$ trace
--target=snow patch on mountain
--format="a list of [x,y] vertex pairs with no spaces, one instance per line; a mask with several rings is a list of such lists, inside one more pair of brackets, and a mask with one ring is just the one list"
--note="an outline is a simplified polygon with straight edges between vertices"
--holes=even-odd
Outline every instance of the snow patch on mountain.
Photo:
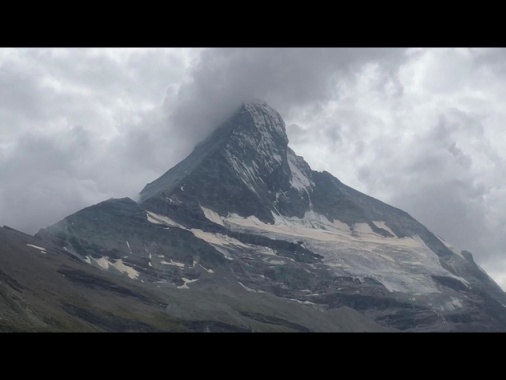
[[318,305],[312,302],[308,301],[303,301],[291,298],[288,300],[296,302],[300,304],[315,306],[319,306]]
[[185,268],[185,265],[186,264],[175,261],[174,262],[171,258],[170,262],[163,260],[160,263],[163,265],[169,265],[176,266],[181,268]]
[[[302,219],[295,217],[284,217],[273,213],[275,224],[264,223],[254,216],[250,216],[245,218],[233,213],[222,219],[223,223],[232,230],[247,230],[253,233],[270,236],[272,238],[291,241],[297,238],[308,238],[338,242],[344,239],[351,237],[351,232],[349,226],[337,220],[331,222],[324,216],[308,210]],[[288,238],[291,235],[292,239]]]
[[199,229],[189,229],[196,237],[209,243],[212,245],[225,246],[233,246],[245,248],[248,248],[248,246],[240,241],[230,237],[229,236],[216,233],[211,233],[203,231]]
[[379,236],[379,235],[375,233],[367,223],[355,223],[354,225],[353,223],[353,228],[354,232],[358,234],[360,237],[364,237]]
[[139,275],[139,272],[123,263],[122,259],[117,260],[114,262],[110,261],[108,257],[104,256],[98,259],[93,258],[88,255],[85,259],[86,262],[90,264],[95,264],[102,269],[107,270],[111,267],[115,268],[117,270],[122,273],[126,274],[129,278],[133,279],[137,279]]
[[150,223],[166,225],[170,227],[176,227],[184,229],[187,229],[168,217],[161,215],[148,211],[146,212],[147,218],[147,219]]
[[373,222],[377,227],[385,230],[389,232],[392,236],[396,237],[396,234],[388,227],[384,221],[373,221]]
[[462,308],[463,306],[462,302],[457,298],[452,297],[452,299],[451,304],[456,308]]
[[32,244],[25,244],[28,246],[34,248],[38,250],[42,253],[44,254],[46,253],[46,249],[42,247],[37,246]]
[[[441,293],[431,275],[452,277],[466,284],[465,280],[452,274],[441,266],[438,256],[430,250],[419,236],[399,238],[388,238],[374,232],[367,223],[357,223],[353,225],[353,232],[348,225],[337,220],[331,221],[324,216],[312,211],[306,211],[304,218],[284,217],[273,213],[274,224],[264,223],[254,216],[244,218],[236,214],[230,214],[226,217],[215,215],[209,215],[209,219],[219,217],[219,221],[231,230],[261,235],[274,239],[303,243],[306,248],[324,257],[323,263],[334,271],[337,275],[354,277],[360,279],[373,278],[384,285],[391,292],[403,292],[416,294]],[[374,223],[379,227],[390,230],[382,220]],[[283,263],[271,262],[271,264],[278,265]]]
[[[250,248],[249,246],[243,243],[238,240],[223,234],[206,232],[200,229],[194,229],[196,228],[189,229],[179,224],[168,217],[151,212],[147,211],[147,218],[149,222],[156,224],[161,224],[169,226],[176,227],[189,231],[196,237],[214,246],[229,246],[245,248]],[[207,216],[214,218],[221,218],[218,214],[208,209]]]
[[277,251],[269,247],[258,246],[257,248],[255,245],[256,252],[264,255],[273,256],[278,256]]
[[207,272],[209,273],[213,273],[215,272],[211,269],[206,268],[200,264],[198,265]]
[[226,248],[214,245],[213,247],[224,256],[224,258],[230,261],[232,261],[234,260],[231,254],[227,248],[226,250]]
[[315,185],[310,180],[304,173],[299,162],[298,158],[290,148],[287,155],[288,164],[291,172],[291,178],[290,182],[291,186],[300,191],[305,191],[313,185]]
[[217,224],[224,226],[223,222],[219,214],[212,210],[201,206],[202,211],[203,211],[206,218],[211,221]]
[[242,283],[239,281],[237,281],[239,285],[247,291],[249,292],[258,293],[266,293],[263,291],[259,290],[255,290],[246,286]]
[[184,283],[183,285],[176,287],[179,289],[190,289],[187,285],[187,284],[192,283],[198,281],[198,279],[194,279],[192,280],[182,277],[182,279]]
[[447,248],[455,254],[465,259],[463,255],[461,254],[460,250],[455,247],[447,242],[439,236],[435,235]]
[[282,260],[268,259],[267,262],[271,265],[276,265],[274,266],[281,265],[286,265],[286,262]]
[[127,274],[129,278],[133,279],[137,279],[139,275],[139,272],[132,268],[124,264],[122,260],[120,259],[115,262],[110,264],[112,265],[112,266],[121,272]]

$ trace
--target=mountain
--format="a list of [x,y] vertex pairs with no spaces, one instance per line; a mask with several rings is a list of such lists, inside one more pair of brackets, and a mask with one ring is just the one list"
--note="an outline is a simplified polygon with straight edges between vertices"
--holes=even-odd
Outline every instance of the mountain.
[[101,274],[150,291],[166,300],[165,314],[183,325],[215,330],[256,331],[260,330],[323,331],[363,330],[380,331],[395,329],[406,331],[506,331],[506,294],[474,261],[470,252],[455,249],[405,212],[352,189],[327,172],[313,171],[306,162],[289,148],[284,122],[278,113],[264,102],[251,102],[244,105],[197,146],[189,156],[143,189],[138,203],[128,198],[108,200],[84,209],[37,233],[35,237],[42,247],[52,247],[54,254],[85,267],[102,269]]

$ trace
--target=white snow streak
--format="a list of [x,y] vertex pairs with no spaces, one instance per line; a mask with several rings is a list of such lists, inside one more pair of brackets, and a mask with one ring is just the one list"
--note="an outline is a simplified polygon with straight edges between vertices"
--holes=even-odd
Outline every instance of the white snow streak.
[[40,251],[41,253],[46,254],[46,250],[45,248],[30,244],[25,244],[28,246],[36,249]]
[[246,286],[239,281],[237,281],[239,285],[245,289],[246,291],[256,293],[266,293],[263,291],[259,290],[255,290]]
[[314,303],[309,301],[302,301],[295,299],[290,299],[288,300],[292,301],[302,304],[309,305],[313,305],[318,306]]
[[373,221],[373,222],[376,226],[385,230],[392,234],[395,238],[396,236],[396,234],[388,227],[384,221]]
[[462,254],[461,254],[460,250],[450,244],[443,239],[436,235],[437,238],[451,251],[465,260],[466,260]]
[[211,269],[209,269],[204,267],[200,264],[199,264],[201,268],[205,270],[205,271],[209,273],[213,273],[215,272]]
[[189,289],[189,286],[188,288],[187,284],[192,283],[198,281],[198,279],[191,280],[186,278],[182,277],[182,279],[184,282],[184,284],[180,286],[176,287],[179,289]]
[[122,259],[117,260],[114,262],[110,261],[107,256],[102,257],[99,259],[95,259],[89,256],[85,257],[85,261],[91,264],[95,263],[97,265],[103,269],[108,270],[111,266],[117,270],[122,273],[126,274],[129,278],[133,279],[137,279],[139,275],[139,272],[123,263]]
[[203,240],[213,245],[224,246],[233,246],[245,248],[248,248],[248,246],[238,240],[237,240],[226,235],[211,233],[203,231],[199,229],[191,229],[190,231],[198,238]]
[[171,258],[170,262],[168,262],[164,260],[163,259],[160,263],[164,265],[169,265],[176,266],[184,269],[185,265],[186,264],[175,261],[174,262]]
[[300,191],[306,191],[311,186],[311,182],[302,171],[299,167],[298,161],[296,156],[289,151],[288,155],[287,155],[289,167],[292,175],[290,183],[294,188]]
[[224,226],[224,225],[221,218],[219,214],[212,210],[201,206],[202,211],[203,211],[206,218],[211,221],[217,224]]
[[168,217],[161,215],[148,211],[147,212],[147,220],[152,223],[155,224],[159,224],[166,225],[170,227],[176,227],[184,229],[186,228],[182,226]]

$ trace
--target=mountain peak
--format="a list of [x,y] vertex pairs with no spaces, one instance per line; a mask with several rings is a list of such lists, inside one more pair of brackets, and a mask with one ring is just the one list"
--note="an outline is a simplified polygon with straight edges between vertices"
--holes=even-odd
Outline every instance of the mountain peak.
[[285,124],[282,118],[278,112],[264,101],[262,100],[254,100],[252,101],[243,103],[239,113],[247,113],[252,119],[254,127],[262,132],[264,136],[267,134],[272,134],[280,137],[288,143]]
[[253,169],[260,169],[261,172],[270,173],[278,166],[280,165],[286,155],[288,140],[286,133],[285,123],[279,113],[264,101],[255,101],[244,103],[239,112],[229,122],[232,127],[232,132],[228,137],[224,149],[224,153],[231,164],[236,166],[236,164],[244,165],[246,170]]
[[249,104],[252,105],[268,105],[266,101],[260,98],[254,98],[252,99],[244,102],[243,105]]
[[185,178],[196,171],[205,170],[208,174],[217,171],[216,175],[223,176],[225,172],[231,170],[231,176],[239,179],[246,188],[257,195],[267,192],[266,183],[271,182],[268,178],[288,169],[287,155],[288,143],[284,121],[278,112],[261,99],[243,103],[236,113],[212,132],[206,139],[196,146],[194,150],[188,157],[155,181],[147,185],[141,192],[141,202],[162,193],[170,193],[175,189],[184,186]]

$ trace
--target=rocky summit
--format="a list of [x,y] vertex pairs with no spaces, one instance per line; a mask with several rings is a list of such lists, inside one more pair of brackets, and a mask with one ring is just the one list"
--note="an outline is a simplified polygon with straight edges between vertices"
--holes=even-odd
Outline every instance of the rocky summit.
[[[457,250],[405,212],[350,188],[329,173],[315,171],[289,147],[284,123],[279,113],[264,102],[250,102],[242,105],[228,120],[218,127],[183,160],[141,191],[139,203],[128,198],[111,199],[84,209],[39,232],[33,237],[5,228],[0,230],[0,302],[10,314],[0,317],[0,330],[174,331],[506,331],[506,294],[474,261],[470,252]],[[15,250],[21,251],[23,266],[39,272],[44,286],[36,286],[11,253]],[[28,289],[41,293],[49,301],[31,305],[21,296]],[[18,324],[10,322],[16,315],[23,315]],[[9,260],[10,273],[6,271],[2,260]]]

